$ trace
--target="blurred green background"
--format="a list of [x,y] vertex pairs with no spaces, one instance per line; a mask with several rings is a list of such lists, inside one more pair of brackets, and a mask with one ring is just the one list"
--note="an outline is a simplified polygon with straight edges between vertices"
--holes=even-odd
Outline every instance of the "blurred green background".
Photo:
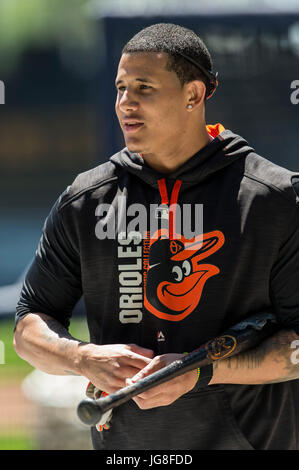
[[[0,338],[4,345],[4,356],[5,364],[1,364],[0,385],[0,395],[1,399],[0,412],[0,450],[29,450],[81,449],[85,450],[91,448],[88,428],[81,427],[78,421],[77,439],[74,443],[74,431],[69,432],[69,426],[74,427],[76,418],[76,401],[70,408],[70,412],[74,414],[71,424],[63,423],[63,436],[59,435],[59,442],[57,442],[57,435],[53,434],[53,423],[51,427],[51,420],[54,416],[54,426],[61,427],[61,421],[53,414],[55,403],[48,409],[45,405],[47,397],[41,388],[40,393],[45,398],[41,406],[37,401],[31,401],[28,393],[24,393],[21,387],[25,378],[30,376],[34,369],[17,355],[13,347],[13,338],[14,318],[8,318],[0,321]],[[86,323],[83,318],[75,318],[71,324],[70,331],[73,336],[84,341],[90,340]],[[82,385],[82,398],[86,389]],[[39,378],[44,381],[44,375]],[[48,399],[51,400],[51,394]]]
[[[219,71],[220,85],[207,110],[209,123],[221,122],[227,127],[242,135],[265,157],[293,170],[299,171],[298,146],[299,105],[291,104],[291,82],[299,79],[299,0],[226,0],[198,0],[153,0],[0,0],[0,79],[5,85],[5,103],[0,108],[0,449],[91,449],[89,429],[80,424],[76,416],[76,403],[84,393],[87,382],[80,378],[50,376],[40,373],[18,357],[13,348],[14,308],[24,274],[35,252],[44,221],[53,203],[78,174],[97,165],[122,146],[122,140],[114,114],[114,74],[122,47],[131,36],[145,25],[160,21],[176,22],[196,30],[207,44],[215,60],[215,70]],[[78,339],[89,340],[82,301],[76,307],[69,331]]]
[[[0,286],[10,286],[20,278],[34,254],[45,218],[55,200],[78,173],[96,165],[95,109],[91,93],[96,69],[95,64],[96,25],[85,11],[86,0],[0,0],[0,79],[5,83],[5,104],[0,106]],[[0,291],[0,336],[2,356],[0,360],[0,449],[31,449],[90,448],[89,429],[80,427],[80,423],[76,421],[75,405],[70,406],[70,416],[65,414],[65,403],[56,404],[59,387],[66,387],[64,378],[54,377],[58,384],[50,389],[44,375],[33,378],[24,391],[24,380],[36,371],[16,355],[13,346],[14,313],[9,311],[9,291]],[[86,322],[82,315],[74,318],[70,330],[77,339],[89,340]],[[85,393],[85,384],[77,383],[78,396]],[[59,409],[65,423],[55,413]],[[70,403],[75,403],[77,399],[70,397]]]

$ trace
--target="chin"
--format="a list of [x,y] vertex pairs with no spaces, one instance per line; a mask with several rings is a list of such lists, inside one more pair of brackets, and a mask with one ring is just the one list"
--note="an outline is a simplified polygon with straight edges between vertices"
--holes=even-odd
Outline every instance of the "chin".
[[135,142],[126,142],[126,146],[130,152],[137,153],[142,153],[144,147],[139,143]]

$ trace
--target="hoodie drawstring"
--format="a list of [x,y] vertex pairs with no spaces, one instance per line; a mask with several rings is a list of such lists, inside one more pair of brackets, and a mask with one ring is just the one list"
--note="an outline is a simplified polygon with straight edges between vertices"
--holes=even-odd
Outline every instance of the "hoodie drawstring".
[[171,193],[170,202],[170,207],[169,202],[167,188],[165,178],[162,178],[158,180],[159,191],[161,196],[161,204],[169,206],[169,238],[170,240],[174,238],[176,223],[176,207],[178,199],[179,192],[181,187],[182,181],[178,179],[176,180]]

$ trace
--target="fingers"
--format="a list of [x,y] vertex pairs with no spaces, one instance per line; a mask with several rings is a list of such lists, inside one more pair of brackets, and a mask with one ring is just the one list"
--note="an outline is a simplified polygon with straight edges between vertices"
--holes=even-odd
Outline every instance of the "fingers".
[[145,410],[157,407],[165,406],[169,405],[175,401],[170,395],[158,395],[156,396],[151,398],[150,400],[141,398],[138,396],[133,398],[133,401],[137,404],[140,409]]
[[[166,398],[168,394],[168,388],[171,381],[168,381],[166,385],[162,384],[152,388],[151,389],[140,394],[133,399],[142,409],[158,406],[161,399],[161,395],[167,391]],[[145,367],[141,370],[136,373],[131,379],[129,377],[126,381],[126,385],[130,385],[150,375],[165,366],[165,361],[163,356],[157,356]],[[165,396],[163,400],[165,402]]]
[[151,359],[143,356],[139,356],[139,355],[134,353],[134,354],[128,356],[124,358],[121,358],[119,361],[122,366],[129,366],[135,368],[139,370],[144,369],[151,361]]
[[152,360],[154,354],[152,350],[147,349],[134,344],[125,345],[121,344],[114,345],[96,346],[95,350],[93,349],[94,354],[90,356],[89,369],[88,378],[100,389],[110,394],[126,386],[125,380],[128,378],[134,377],[139,371],[147,366]]
[[149,364],[150,364],[154,356],[154,352],[153,351],[149,349],[143,348],[135,344],[129,344],[128,347],[130,351],[131,354],[129,354],[130,365],[139,369],[139,370],[144,368]]
[[[149,349],[141,347],[135,344],[123,345],[123,355],[119,357],[119,361],[122,366],[129,366],[134,367],[139,370],[147,366],[151,361],[154,355],[153,351]],[[132,375],[127,375],[130,377]]]
[[[165,383],[155,386],[152,388],[143,392],[138,394],[137,397],[143,400],[147,400],[150,402],[156,398],[157,397],[161,399],[162,395],[168,396],[169,395],[176,395],[178,391],[180,384],[180,379],[175,378],[171,380],[170,380]],[[126,386],[129,385],[136,383],[137,381],[127,378],[126,381]]]
[[[195,369],[180,376],[174,378],[164,383],[150,389],[133,398],[136,404],[142,409],[148,409],[160,406],[166,406],[172,403],[184,394],[193,388],[197,380],[197,372]],[[179,358],[182,355],[172,354],[168,354],[155,357],[149,364],[130,379],[126,379],[126,385],[130,385],[155,372],[170,363]]]
[[149,375],[157,371],[162,368],[166,365],[166,361],[165,361],[163,356],[157,356],[152,360],[144,367],[139,371],[138,371],[136,375],[132,377],[132,382],[136,382]]
[[127,384],[125,379],[130,378],[137,373],[139,369],[134,367],[126,366],[123,367],[119,367],[113,370],[113,372],[109,374],[108,378],[106,380],[102,378],[101,386],[100,388],[104,391],[109,394],[114,393],[120,389],[125,387]]
[[121,377],[124,381],[128,378],[129,379],[136,376],[140,370],[141,369],[139,369],[135,367],[129,366],[125,366],[121,368]]
[[[174,400],[174,396],[177,397],[177,393],[174,388],[169,386],[169,381],[167,385],[163,384],[146,391],[132,398],[134,402],[138,405],[139,408],[144,410],[156,407],[170,405]],[[126,385],[130,385],[134,383],[131,379],[126,379]]]
[[154,353],[153,350],[141,347],[135,344],[129,344],[128,346],[130,347],[132,351],[139,355],[144,356],[151,359],[154,357]]

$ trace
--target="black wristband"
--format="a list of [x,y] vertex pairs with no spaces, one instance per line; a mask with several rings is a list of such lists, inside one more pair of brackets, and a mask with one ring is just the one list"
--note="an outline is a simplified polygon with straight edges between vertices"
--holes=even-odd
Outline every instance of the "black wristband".
[[206,388],[211,380],[213,375],[213,367],[212,363],[207,365],[200,368],[199,373],[198,379],[193,389],[193,391],[201,390]]

